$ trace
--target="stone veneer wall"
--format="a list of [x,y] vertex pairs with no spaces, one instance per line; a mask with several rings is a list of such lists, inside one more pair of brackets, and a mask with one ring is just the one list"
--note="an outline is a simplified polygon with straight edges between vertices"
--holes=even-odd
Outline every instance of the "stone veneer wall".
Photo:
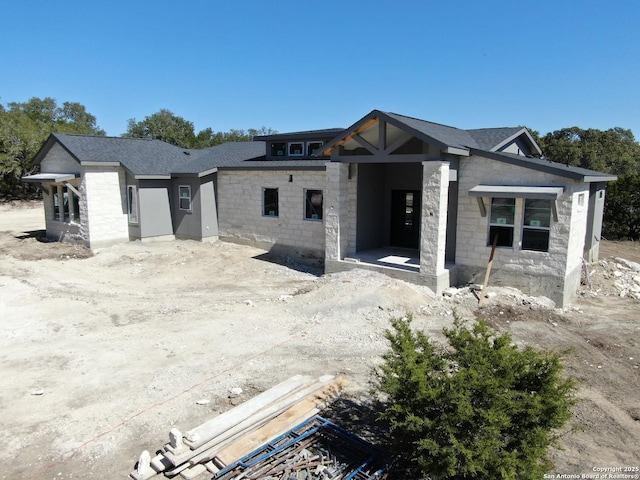
[[128,218],[126,207],[126,183],[124,170],[120,167],[85,167],[82,176],[81,193],[86,202],[85,214],[82,223],[88,222],[88,237],[91,248],[121,241],[129,241]]
[[[324,220],[304,220],[305,204],[304,189],[314,189],[323,190],[323,217],[326,218],[326,178],[325,171],[297,170],[261,171],[235,170],[220,170],[218,174],[218,190],[217,195],[219,231],[220,238],[254,245],[261,248],[277,250],[301,257],[323,258],[325,245]],[[263,216],[263,188],[278,188],[279,204],[279,217]]]
[[468,196],[469,189],[480,184],[529,185],[549,186],[556,185],[565,187],[565,191],[557,201],[558,221],[551,220],[549,252],[524,251],[520,249],[524,203],[522,199],[516,199],[514,238],[514,248],[498,248],[495,254],[490,284],[517,287],[530,294],[545,295],[561,305],[571,302],[578,288],[587,220],[587,202],[584,207],[578,207],[578,196],[583,192],[588,200],[589,185],[558,176],[526,169],[481,157],[475,156],[461,160],[458,174],[460,198],[458,209],[458,222],[456,252],[456,276],[458,283],[482,282],[491,249],[487,244],[490,199],[484,199],[488,216],[482,217],[475,197]]
[[[55,184],[48,183],[43,185],[43,198],[46,232],[48,238],[71,243],[79,243],[89,246],[89,241],[85,195],[83,193],[83,186],[80,178],[68,182],[80,191],[81,195],[79,199],[80,217],[80,222],[65,222],[54,220],[53,203],[50,193],[50,188],[56,188]],[[40,168],[42,173],[67,173],[80,174],[80,164],[60,145],[56,143],[51,148],[42,162]]]

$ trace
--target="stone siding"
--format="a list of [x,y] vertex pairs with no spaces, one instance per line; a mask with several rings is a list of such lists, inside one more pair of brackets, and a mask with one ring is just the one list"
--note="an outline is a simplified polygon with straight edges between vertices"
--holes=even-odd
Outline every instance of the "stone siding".
[[129,240],[128,219],[126,204],[126,185],[124,169],[117,167],[85,167],[82,177],[81,193],[86,200],[86,210],[82,223],[88,222],[88,237],[91,248],[116,242]]
[[[326,176],[324,171],[301,171],[297,170],[267,171],[218,171],[218,213],[220,238],[257,246],[261,248],[278,250],[302,257],[324,258],[325,239],[324,220],[304,220],[305,208],[305,189],[316,189],[323,190],[323,219],[327,217],[326,184]],[[263,216],[263,188],[278,188],[279,212],[278,217]]]
[[491,248],[488,244],[489,213],[490,199],[484,199],[488,215],[482,218],[476,197],[468,197],[468,190],[480,184],[528,185],[549,186],[557,185],[565,188],[564,192],[557,201],[558,221],[551,220],[549,252],[525,251],[520,249],[524,204],[523,199],[516,199],[514,235],[514,248],[498,248],[495,254],[490,284],[508,285],[523,289],[527,293],[547,296],[560,304],[570,301],[578,287],[587,220],[587,207],[578,209],[577,200],[579,193],[589,194],[589,185],[562,177],[526,169],[481,157],[475,156],[461,160],[458,174],[460,198],[458,209],[458,224],[456,248],[456,271],[458,282],[482,282]]
[[449,277],[448,272],[445,268],[445,250],[447,226],[447,217],[449,182],[449,162],[422,162],[423,170],[422,204],[421,221],[420,254],[420,275],[424,277],[428,285],[438,294],[445,288],[449,287]]

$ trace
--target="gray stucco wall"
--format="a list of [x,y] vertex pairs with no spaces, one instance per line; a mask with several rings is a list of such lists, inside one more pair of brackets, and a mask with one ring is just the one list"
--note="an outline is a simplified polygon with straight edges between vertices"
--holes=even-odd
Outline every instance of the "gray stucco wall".
[[394,163],[392,164],[385,164],[384,179],[385,183],[384,200],[385,207],[383,214],[384,221],[383,226],[383,233],[385,245],[389,245],[391,236],[390,232],[391,202],[392,190],[413,190],[422,191],[422,180],[423,174],[422,163]]
[[[202,229],[201,202],[199,190],[200,188],[200,179],[196,177],[180,177],[171,180],[172,190],[170,195],[175,206],[173,209],[173,222],[175,234],[177,238],[181,238],[202,239]],[[179,186],[191,186],[191,210],[189,211],[180,209],[179,200]]]
[[73,158],[62,146],[57,143],[55,143],[42,161],[40,167],[42,173],[70,173],[79,174],[81,166],[78,161]]
[[497,151],[514,154],[528,156],[533,155],[529,146],[521,137],[517,137],[517,138]]
[[216,199],[215,186],[215,173],[201,179],[199,190],[199,201],[202,227],[201,236],[203,238],[217,237],[219,233],[218,224]]
[[385,238],[383,224],[388,223],[388,219],[384,217],[385,209],[385,164],[359,164],[357,176],[357,216],[356,251],[368,250],[382,247],[388,243],[388,239]]

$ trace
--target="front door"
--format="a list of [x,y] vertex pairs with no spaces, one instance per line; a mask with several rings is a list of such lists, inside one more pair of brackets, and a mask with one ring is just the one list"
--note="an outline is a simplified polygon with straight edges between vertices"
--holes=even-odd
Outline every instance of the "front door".
[[392,190],[391,209],[390,245],[399,247],[412,248],[416,249],[419,248],[420,231],[421,192],[413,190]]

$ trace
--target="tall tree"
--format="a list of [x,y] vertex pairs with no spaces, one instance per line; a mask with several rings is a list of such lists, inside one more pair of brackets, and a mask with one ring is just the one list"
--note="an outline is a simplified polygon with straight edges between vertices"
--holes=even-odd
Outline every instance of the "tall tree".
[[95,116],[88,113],[83,105],[73,102],[64,102],[61,108],[52,97],[41,98],[34,97],[24,103],[14,102],[8,103],[6,108],[0,104],[0,198],[26,198],[35,196],[39,190],[33,185],[21,183],[21,177],[35,172],[38,168],[32,164],[32,159],[48,136],[52,132],[103,135],[104,131],[97,126]]
[[193,122],[186,120],[167,109],[162,109],[139,122],[134,118],[129,120],[127,131],[121,136],[126,137],[157,139],[184,148],[202,149],[229,142],[251,141],[254,136],[276,133],[273,129],[264,126],[259,129],[252,129],[244,130],[232,129],[227,132],[217,132],[208,127],[200,131],[196,135]]
[[143,120],[138,122],[134,118],[129,120],[127,131],[122,137],[128,137],[157,139],[184,148],[193,148],[196,138],[194,131],[194,124],[177,115],[166,109],[161,110],[147,117]]
[[618,181],[608,184],[605,206],[603,232],[605,238],[614,239],[627,238],[640,239],[640,186],[640,145],[635,139],[631,130],[616,127],[605,131],[594,129],[582,129],[578,127],[572,127],[551,132],[539,139],[545,158],[553,161],[618,175]]

